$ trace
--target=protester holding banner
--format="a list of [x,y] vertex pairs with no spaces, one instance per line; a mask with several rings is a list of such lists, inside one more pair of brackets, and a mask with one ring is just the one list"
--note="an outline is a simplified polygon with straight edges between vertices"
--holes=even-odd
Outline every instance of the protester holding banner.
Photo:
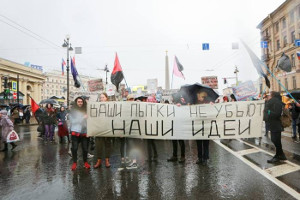
[[[5,110],[1,110],[0,113],[1,122],[0,120],[0,126],[2,126],[2,134],[1,138],[4,144],[4,148],[0,151],[4,152],[8,150],[7,136],[14,128],[13,122],[11,121],[7,115],[7,111]],[[15,149],[17,145],[13,142],[11,142],[12,147],[11,150]]]
[[[96,143],[97,160],[97,162],[94,166],[94,168],[99,168],[101,165],[101,159],[104,158],[105,158],[105,167],[108,168],[110,167],[109,156],[110,158],[111,148],[111,139],[107,137],[96,137],[95,143]],[[108,96],[106,93],[102,93],[100,96],[100,101],[103,102],[107,102],[108,100]]]
[[77,166],[77,156],[78,146],[81,142],[84,165],[85,169],[90,169],[90,166],[87,161],[88,147],[89,138],[87,136],[87,111],[86,104],[85,100],[81,97],[77,97],[75,100],[75,103],[71,110],[69,115],[70,123],[70,127],[72,142],[72,153],[73,163],[71,168],[72,170],[76,170]]
[[[209,158],[209,140],[197,140],[197,141],[198,159],[196,163],[197,164],[201,164],[206,165]],[[207,93],[203,91],[199,91],[197,94],[197,103],[195,104],[205,104],[210,103],[207,98],[208,94]]]
[[[154,161],[156,161],[158,156],[156,147],[155,142],[155,140],[153,139],[147,139],[147,144],[148,156],[148,160],[149,162]],[[157,103],[157,102],[154,96],[150,96],[147,98],[147,102],[156,103]],[[152,153],[153,150],[153,154]],[[153,157],[151,156],[153,155]]]
[[269,122],[271,134],[271,139],[274,144],[276,148],[276,152],[275,156],[271,159],[266,162],[271,163],[275,163],[280,161],[281,160],[287,160],[285,155],[282,149],[281,138],[281,133],[283,129],[281,122],[281,117],[282,109],[284,105],[282,102],[280,93],[278,92],[272,91],[271,94],[271,98],[266,105],[267,119]]
[[[168,162],[176,162],[178,160],[177,156],[177,152],[178,142],[181,149],[181,156],[179,162],[180,163],[184,163],[185,161],[185,145],[184,140],[172,140],[173,152],[173,154],[171,158],[167,159]],[[175,104],[179,103],[178,102],[177,103],[174,97],[173,99],[173,103]],[[167,100],[164,102],[167,104],[169,104],[169,101]]]
[[69,143],[70,143],[70,140],[68,136],[69,132],[68,134],[68,129],[66,121],[66,117],[67,113],[64,106],[62,106],[61,105],[60,110],[57,115],[58,127],[58,135],[60,138],[60,143],[63,143],[63,139],[66,135]]

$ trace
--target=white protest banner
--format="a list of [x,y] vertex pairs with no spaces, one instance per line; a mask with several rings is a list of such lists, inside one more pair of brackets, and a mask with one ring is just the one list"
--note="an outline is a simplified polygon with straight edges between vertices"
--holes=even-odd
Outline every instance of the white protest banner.
[[211,105],[209,104],[203,104],[188,106],[178,106],[169,104],[165,104],[140,102],[88,102],[88,118],[87,122],[88,136],[119,137],[126,137],[150,139],[185,140],[214,139],[222,139],[245,138],[261,137],[262,133],[262,122],[263,118],[264,100],[258,101],[230,102]]

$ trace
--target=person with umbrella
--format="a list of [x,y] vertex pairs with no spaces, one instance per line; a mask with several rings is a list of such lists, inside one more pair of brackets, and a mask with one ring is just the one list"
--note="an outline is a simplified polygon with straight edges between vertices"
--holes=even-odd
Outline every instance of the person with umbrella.
[[45,126],[45,141],[47,142],[48,140],[52,142],[54,141],[54,126],[56,123],[56,114],[52,104],[48,103],[46,106],[45,112],[42,114],[44,114],[43,119]]

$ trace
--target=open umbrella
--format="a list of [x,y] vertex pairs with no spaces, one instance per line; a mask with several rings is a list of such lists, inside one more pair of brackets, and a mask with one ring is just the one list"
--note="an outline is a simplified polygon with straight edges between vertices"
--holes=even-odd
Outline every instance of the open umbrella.
[[58,102],[53,99],[46,99],[42,100],[39,104],[58,104],[56,103]]
[[180,92],[187,103],[193,104],[197,103],[197,93],[202,92],[206,92],[207,94],[207,96],[205,100],[209,102],[210,101],[215,102],[215,101],[219,96],[213,89],[208,86],[198,83],[194,83],[196,84],[189,84],[181,86],[180,90],[178,91]]
[[142,101],[142,102],[147,100],[147,97],[142,95],[141,96],[137,96],[135,97],[135,101],[138,100]]

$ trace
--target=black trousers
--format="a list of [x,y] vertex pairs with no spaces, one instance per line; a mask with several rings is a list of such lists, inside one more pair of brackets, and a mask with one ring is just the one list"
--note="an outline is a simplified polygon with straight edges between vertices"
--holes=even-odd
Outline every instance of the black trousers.
[[154,157],[157,157],[157,151],[156,146],[154,142],[156,140],[152,139],[147,139],[147,145],[148,153],[148,157],[151,158],[152,156],[152,151],[153,149]]
[[87,137],[83,137],[72,135],[72,149],[71,147],[73,162],[76,162],[77,164],[77,154],[79,143],[81,143],[82,149],[83,161],[86,162],[87,162],[87,158],[88,148],[89,138]]
[[177,157],[177,151],[178,143],[179,143],[181,150],[181,157],[185,157],[185,145],[184,140],[172,140],[173,148],[173,156],[176,157]]
[[275,146],[276,148],[276,153],[275,157],[277,157],[283,155],[284,155],[282,148],[281,139],[281,132],[271,132],[271,140]]
[[209,159],[209,140],[197,140],[197,144],[198,156],[199,159],[203,159],[205,160]]
[[96,149],[97,159],[102,159],[109,158],[111,154],[111,138],[107,137],[96,137],[95,139]]
[[[130,156],[129,155],[129,148],[130,150],[129,145],[130,147],[128,140],[129,142],[129,138],[128,138],[122,137],[124,138],[120,138],[120,148],[121,158],[124,158],[125,152],[126,151],[126,157]],[[125,148],[125,143],[126,145],[126,150]]]

